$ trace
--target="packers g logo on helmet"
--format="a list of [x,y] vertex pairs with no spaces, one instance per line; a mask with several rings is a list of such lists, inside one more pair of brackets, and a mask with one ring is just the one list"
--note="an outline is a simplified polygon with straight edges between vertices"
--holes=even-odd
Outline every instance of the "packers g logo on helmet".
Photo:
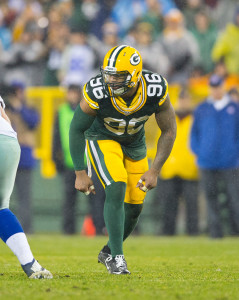
[[101,70],[102,75],[105,88],[107,94],[110,95],[109,90],[111,91],[112,95],[120,96],[128,92],[129,89],[136,86],[141,76],[142,72],[142,59],[140,54],[135,48],[125,45],[120,45],[122,46],[117,46],[108,51],[108,52],[105,56]]
[[139,55],[136,53],[135,53],[131,56],[130,61],[132,65],[138,65],[139,64],[141,59]]

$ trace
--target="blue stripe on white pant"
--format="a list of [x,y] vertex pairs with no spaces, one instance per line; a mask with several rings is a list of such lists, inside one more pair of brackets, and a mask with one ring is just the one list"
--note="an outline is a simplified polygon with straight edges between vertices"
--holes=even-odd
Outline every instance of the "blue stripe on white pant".
[[13,213],[9,209],[10,196],[11,196],[13,190],[17,169],[20,157],[20,147],[17,139],[3,135],[0,135],[0,188],[0,237],[5,243],[9,237],[19,232],[24,232],[19,222]]

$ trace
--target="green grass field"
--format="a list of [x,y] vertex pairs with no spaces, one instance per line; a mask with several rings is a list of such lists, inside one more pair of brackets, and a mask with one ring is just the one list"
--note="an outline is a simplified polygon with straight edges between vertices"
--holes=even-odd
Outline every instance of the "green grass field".
[[239,238],[226,238],[222,240],[210,240],[206,237],[191,238],[185,237],[168,238],[160,237],[131,237],[125,244],[125,253],[129,270],[133,273],[129,276],[120,276],[108,274],[104,266],[97,263],[98,252],[106,241],[106,237],[86,238],[80,236],[42,235],[36,234],[28,238],[35,256],[41,264],[50,270],[54,276],[54,280],[30,280],[24,274],[16,258],[4,243],[0,243],[0,299],[98,299],[141,299],[160,299],[164,300],[177,299],[234,300],[239,299]]

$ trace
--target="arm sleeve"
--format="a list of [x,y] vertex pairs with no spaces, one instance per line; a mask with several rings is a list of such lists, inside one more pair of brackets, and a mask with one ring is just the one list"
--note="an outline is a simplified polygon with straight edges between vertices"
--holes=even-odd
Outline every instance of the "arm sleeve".
[[81,105],[78,105],[75,111],[70,127],[69,137],[70,151],[75,170],[77,171],[86,169],[86,166],[84,162],[84,156],[86,143],[85,140],[84,132],[90,127],[93,122],[95,118],[95,116],[91,116],[83,112],[80,106]]

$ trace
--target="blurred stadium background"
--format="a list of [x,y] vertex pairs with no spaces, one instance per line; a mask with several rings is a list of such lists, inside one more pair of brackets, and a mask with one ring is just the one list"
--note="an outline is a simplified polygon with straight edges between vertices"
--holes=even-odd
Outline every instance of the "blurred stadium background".
[[[170,87],[169,93],[172,102],[175,107],[182,86],[188,88],[194,106],[204,99],[208,93],[208,79],[211,73],[216,72],[226,77],[227,91],[235,87],[238,91],[239,81],[239,55],[235,56],[233,66],[238,66],[235,70],[227,62],[226,54],[219,55],[214,48],[223,33],[229,25],[235,23],[235,14],[239,13],[237,0],[172,0],[168,1],[164,0],[130,0],[126,1],[108,0],[3,0],[0,4],[0,64],[1,76],[0,83],[3,97],[8,98],[8,90],[14,81],[22,82],[26,89],[26,100],[28,104],[34,107],[39,111],[41,118],[40,125],[35,132],[36,142],[34,153],[38,163],[33,173],[33,210],[34,232],[60,232],[62,215],[61,208],[63,200],[63,188],[62,179],[57,173],[52,157],[52,140],[54,117],[59,106],[65,101],[66,87],[70,84],[78,84],[82,86],[91,76],[99,71],[103,55],[116,43],[122,43],[131,44],[141,51],[146,67],[160,73],[168,79]],[[192,35],[197,49],[183,58],[191,58],[184,63],[190,68],[186,71],[182,69],[173,70],[166,52],[162,53],[161,42],[164,36],[168,15],[174,23],[183,22],[183,30]],[[85,35],[86,55],[93,55],[94,59],[87,70],[79,67],[80,80],[66,76],[67,68],[60,61],[65,56],[71,41],[71,34],[80,32]],[[147,194],[144,211],[141,218],[138,232],[144,234],[158,234],[160,227],[160,211],[154,211],[153,202],[155,190]],[[78,194],[79,201],[77,206],[78,224],[78,232],[82,231],[82,224],[89,211],[89,204],[86,196]],[[156,137],[160,133],[152,131],[154,120],[150,119],[146,127],[146,134],[149,159],[154,158]],[[200,230],[202,234],[206,229],[206,210],[204,197],[200,196]],[[209,25],[205,35],[200,34],[200,25],[197,25],[197,18],[200,14],[205,15]],[[183,203],[179,215],[178,233],[185,233]],[[11,203],[11,208],[17,214],[16,191],[13,192]],[[150,36],[150,40],[146,44],[138,39],[137,34],[142,36],[142,32]],[[124,8],[125,2],[130,8],[127,13],[119,15]],[[239,39],[239,26],[234,46],[238,49]],[[151,53],[153,58],[159,60],[156,67],[150,59]],[[226,224],[228,217],[225,212],[224,220]],[[169,15],[173,10],[175,14]]]

